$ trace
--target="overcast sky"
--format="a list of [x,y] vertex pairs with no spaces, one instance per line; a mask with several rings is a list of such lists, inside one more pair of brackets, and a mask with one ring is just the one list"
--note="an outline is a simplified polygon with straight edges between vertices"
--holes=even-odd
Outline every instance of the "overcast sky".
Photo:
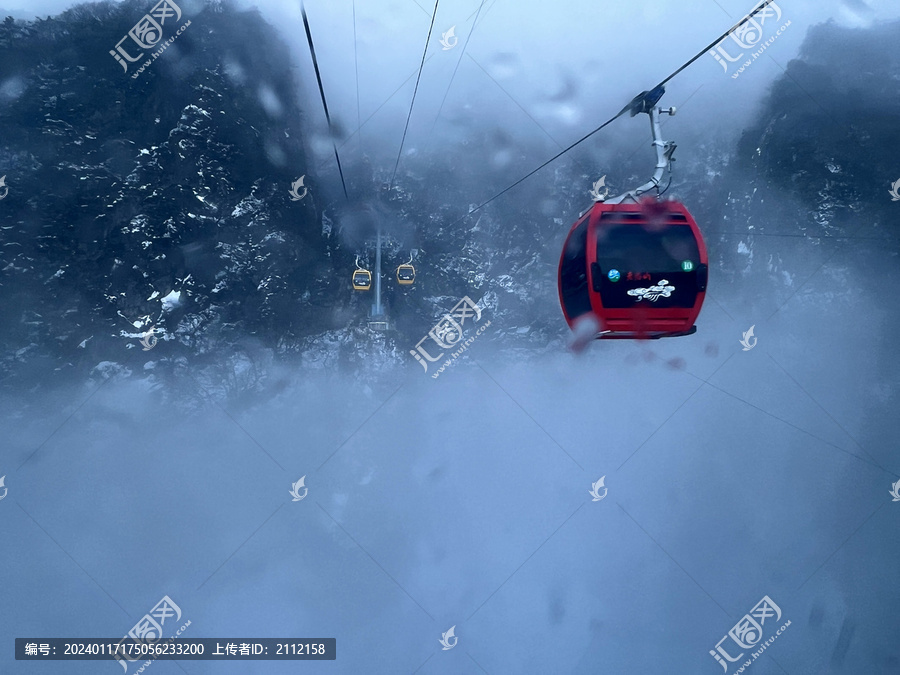
[[[667,0],[599,3],[593,0],[554,2],[485,0],[476,28],[472,28],[480,0],[444,0],[439,6],[407,140],[408,151],[421,146],[429,137],[442,100],[447,97],[436,131],[458,140],[470,125],[495,124],[513,132],[545,138],[545,132],[564,145],[574,141],[619,110],[634,95],[653,86],[744,16],[754,5],[746,0],[705,0],[688,4]],[[307,8],[331,110],[347,130],[357,128],[355,58],[359,69],[359,117],[365,122],[418,68],[434,4],[428,0],[356,0],[356,57],[353,48],[353,0],[307,2]],[[707,128],[710,124],[737,128],[752,115],[760,96],[798,51],[809,26],[830,20],[846,25],[860,26],[900,16],[898,3],[827,0],[823,2],[781,2],[782,20],[764,25],[765,40],[788,20],[792,24],[769,48],[766,55],[736,81],[727,76],[713,58],[707,54],[671,83],[663,103],[683,107],[673,124]],[[362,130],[362,148],[371,152],[380,139],[396,152],[414,86],[414,76]],[[314,83],[297,1],[279,1],[258,4],[294,45],[300,70],[310,88]],[[454,48],[444,51],[439,39],[453,25],[459,41]],[[466,50],[448,94],[448,87],[464,46]],[[636,133],[627,126],[620,126],[611,133]]]
[[[650,88],[745,15],[755,4],[746,0],[701,0],[687,4],[670,0],[635,0],[631,2],[486,0],[473,30],[480,0],[442,0],[439,5],[405,149],[416,153],[427,143],[460,141],[472,127],[500,126],[517,138],[536,137],[568,144],[600,124],[640,91]],[[330,108],[348,143],[342,154],[366,152],[383,163],[399,146],[434,5],[428,0],[312,0],[306,3]],[[763,26],[765,40],[787,21],[791,24],[741,78],[733,81],[710,55],[705,55],[670,84],[662,103],[682,108],[670,127],[676,137],[688,129],[739,129],[753,114],[761,95],[798,51],[809,26],[831,20],[846,26],[863,26],[900,17],[900,5],[893,0],[824,0],[820,2],[779,1],[782,17]],[[246,7],[257,6],[293,47],[298,75],[305,84],[310,120],[324,131],[324,124],[300,14],[300,3],[293,0],[245,2]],[[57,0],[2,0],[2,11],[21,17],[59,12],[73,3]],[[458,41],[451,49],[442,49],[441,36],[452,27]],[[180,5],[188,17],[199,10],[198,0],[181,0]],[[626,121],[609,130],[619,135],[637,133]],[[324,137],[318,147],[325,159],[330,153],[330,145]],[[353,131],[369,117],[358,140]],[[440,119],[435,123],[443,97],[447,96]]]

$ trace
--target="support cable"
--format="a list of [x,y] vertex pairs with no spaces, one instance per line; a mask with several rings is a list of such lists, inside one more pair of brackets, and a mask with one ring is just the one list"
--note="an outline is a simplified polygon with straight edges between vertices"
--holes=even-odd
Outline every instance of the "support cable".
[[436,0],[426,41],[419,69],[415,87],[408,114],[397,158],[389,184],[389,189],[392,188],[394,179],[397,171],[409,125],[412,112],[425,60],[435,20],[436,14],[440,0]]
[[651,101],[654,106],[664,91],[664,85],[713,48],[746,20],[771,4],[775,0],[764,0],[756,8],[673,72],[652,89],[641,93],[633,99],[615,115],[596,128],[579,139],[498,193],[469,210],[467,214],[455,221],[454,225],[462,221],[469,215],[479,210],[521,183],[604,128],[627,112],[631,112],[632,116],[640,112],[647,112],[646,105]]
[[301,6],[301,12],[313,62],[316,78],[322,101],[330,134],[333,142],[334,154],[336,159],[345,198],[349,200],[348,194],[336,143],[334,136],[333,127],[325,96],[322,80],[314,47],[307,15],[304,6]]

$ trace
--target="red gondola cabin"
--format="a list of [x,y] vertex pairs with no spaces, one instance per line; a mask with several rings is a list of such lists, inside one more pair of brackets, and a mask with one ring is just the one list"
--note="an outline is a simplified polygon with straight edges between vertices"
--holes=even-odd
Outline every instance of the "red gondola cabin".
[[561,256],[558,279],[561,306],[570,328],[587,315],[593,315],[599,324],[598,338],[652,338],[688,335],[696,332],[695,323],[704,300],[708,277],[708,257],[702,235],[694,219],[680,202],[648,200],[632,204],[612,204],[597,202],[570,230]]

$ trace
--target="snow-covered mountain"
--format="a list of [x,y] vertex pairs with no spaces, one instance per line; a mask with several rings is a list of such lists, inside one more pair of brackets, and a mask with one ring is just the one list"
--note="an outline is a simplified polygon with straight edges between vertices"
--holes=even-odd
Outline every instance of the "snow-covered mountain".
[[[10,191],[0,205],[3,380],[82,374],[105,362],[132,369],[145,367],[140,338],[153,326],[157,375],[186,362],[199,366],[227,356],[257,364],[302,353],[306,362],[361,365],[377,353],[397,361],[464,294],[492,308],[498,328],[488,338],[542,346],[566,334],[556,302],[555,269],[561,243],[573,218],[587,205],[593,160],[581,149],[477,213],[465,216],[489,186],[499,189],[532,168],[501,130],[477,129],[464,147],[448,147],[405,163],[391,191],[384,190],[390,172],[362,163],[349,172],[351,201],[318,179],[319,169],[310,163],[308,115],[320,102],[299,100],[297,77],[285,45],[256,12],[237,11],[227,3],[182,4],[191,23],[136,80],[108,53],[147,8],[139,0],[85,4],[55,17],[26,23],[8,18],[0,26],[0,167]],[[713,267],[728,280],[753,263],[753,239],[735,243],[732,235],[846,236],[862,217],[871,236],[897,236],[885,198],[900,136],[894,112],[900,68],[891,47],[900,35],[899,24],[864,31],[823,25],[810,32],[800,58],[791,62],[739,142],[719,137],[679,148],[671,193],[693,208],[710,244]],[[392,328],[378,339],[366,326],[372,294],[353,294],[349,281],[357,256],[368,268],[375,264],[371,244],[377,222],[385,232],[384,297]],[[626,158],[611,156],[620,175],[643,181],[651,166],[649,151]],[[408,289],[393,284],[393,269],[407,258],[417,248],[418,284]],[[774,287],[784,283],[777,259],[767,262]],[[289,188],[304,175],[304,199],[292,200]]]

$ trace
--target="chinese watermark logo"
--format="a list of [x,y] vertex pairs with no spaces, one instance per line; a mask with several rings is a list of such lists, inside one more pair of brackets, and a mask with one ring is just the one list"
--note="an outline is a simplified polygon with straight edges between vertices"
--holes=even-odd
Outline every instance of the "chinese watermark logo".
[[0,500],[4,499],[7,496],[8,488],[5,487],[5,475],[1,477],[0,478],[0,488],[2,488],[2,494],[0,494]]
[[451,49],[457,45],[458,39],[455,35],[455,24],[449,30],[442,34],[441,38],[440,43],[445,51]]
[[[9,190],[8,186],[6,186],[5,181],[6,175],[0,177],[0,199],[4,199],[7,195]],[[900,184],[900,181],[897,182]]]
[[[174,618],[174,622],[180,621],[183,611],[168,596],[164,596],[150,611],[142,617],[122,640],[118,643],[115,658],[127,674],[128,670],[128,661],[133,662],[138,660],[137,656],[130,653],[131,643],[122,644],[129,639],[138,643],[154,644],[162,638],[163,628],[167,620]],[[187,621],[170,639],[177,637],[191,622]],[[154,661],[152,659],[144,663],[137,672],[141,672]]]
[[[602,476],[599,480],[592,484],[592,488],[589,492],[593,498],[592,501],[595,502],[602,500],[607,495],[608,489],[604,486],[605,476]],[[603,493],[599,494],[599,488],[603,488]]]
[[[900,479],[896,483],[892,484],[892,489],[890,492],[893,498],[892,501],[896,502],[900,501]],[[2,478],[0,478],[0,486],[2,486]]]
[[[769,2],[745,17],[738,26],[734,29],[713,48],[708,52],[719,62],[727,75],[729,68],[729,63],[734,63],[743,58],[746,51],[755,47],[761,42],[763,35],[763,26],[767,19],[781,20],[782,12],[775,2]],[[770,45],[771,45],[792,22],[787,21],[745,61],[731,77],[735,79]],[[741,51],[734,57],[725,47],[725,42],[730,39],[733,44],[728,43],[731,49]]]
[[455,625],[448,630],[442,634],[442,638],[439,642],[443,645],[442,651],[446,651],[455,647],[458,641],[458,637],[454,633],[455,629]]
[[[589,192],[592,199],[597,202],[602,202],[608,197],[609,191],[605,186],[605,180],[606,176],[604,175],[599,180],[594,183],[592,188]],[[603,194],[599,193],[601,188],[603,189]]]
[[[467,296],[465,296],[449,313],[444,315],[443,319],[424,337],[417,343],[416,349],[409,351],[423,367],[426,373],[428,372],[428,362],[436,362],[444,356],[445,351],[433,357],[422,345],[424,341],[430,338],[441,350],[450,350],[461,341],[463,336],[463,327],[467,318],[473,317],[473,323],[477,323],[481,319],[482,309]],[[490,320],[479,327],[475,336],[469,338],[455,351],[451,355],[432,377],[435,378],[463,352],[470,346],[481,332],[490,325]]]
[[[305,174],[298,179],[298,180],[293,183],[290,191],[289,192],[292,201],[298,201],[303,199],[307,195],[308,189],[304,185]],[[299,188],[303,188],[302,194],[298,193]]]
[[154,334],[154,328],[156,327],[151,327],[143,336],[140,341],[143,347],[143,351],[148,351],[155,347],[158,341]]
[[[894,183],[892,184],[892,188],[889,192],[892,197],[892,201],[900,201],[900,178]],[[3,184],[3,178],[0,178],[0,186],[4,185]]]
[[[309,489],[305,487],[305,480],[306,476],[305,475],[296,482],[292,484],[292,487],[290,491],[291,496],[293,497],[292,502],[300,501],[306,497]],[[302,494],[298,491],[302,488],[303,490]]]
[[[765,621],[774,617],[775,623],[781,619],[782,611],[768,596],[764,596],[749,612],[742,617],[728,633],[716,645],[716,649],[708,651],[723,668],[727,674],[728,668],[727,662],[734,663],[743,657],[744,651],[733,657],[729,653],[721,644],[730,638],[739,650],[748,650],[759,644],[762,638]],[[751,654],[752,658],[747,660],[735,673],[741,673],[772,643],[791,622],[787,621],[756,651]]]
[[[151,55],[152,57],[145,62],[131,78],[135,78],[147,67],[190,25],[190,21],[180,27],[172,37],[160,44],[166,19],[178,22],[182,15],[181,9],[171,0],[161,0],[115,45],[115,49],[108,51],[123,68],[124,72],[128,73],[128,64],[139,61],[143,56],[145,51],[160,45],[159,49]],[[122,43],[129,39],[142,51],[135,56],[131,56]]]
[[[755,347],[759,339],[754,336],[754,332],[755,324],[746,331],[742,333],[742,338],[739,342],[743,347],[743,351],[748,351]],[[752,343],[749,342],[752,337]]]

